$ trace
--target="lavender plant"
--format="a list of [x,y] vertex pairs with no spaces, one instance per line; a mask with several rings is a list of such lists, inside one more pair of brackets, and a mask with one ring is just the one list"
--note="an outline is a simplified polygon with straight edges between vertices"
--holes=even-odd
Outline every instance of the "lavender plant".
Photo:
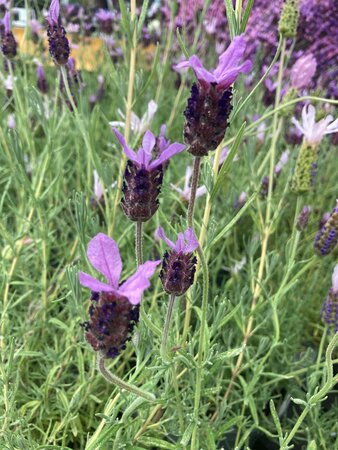
[[[330,2],[300,2],[299,21],[292,38],[276,37],[282,2],[194,2],[171,2],[169,11],[144,2],[139,11],[134,0],[119,3],[119,11],[89,11],[86,5],[68,5],[60,10],[54,0],[48,14],[48,27],[56,40],[51,57],[43,54],[41,43],[37,46],[37,60],[19,50],[13,62],[4,57],[0,88],[2,103],[0,114],[0,224],[3,301],[1,306],[0,345],[1,401],[0,448],[106,449],[139,448],[192,449],[242,449],[337,448],[337,339],[336,208],[322,219],[337,197],[335,100],[326,97],[334,70],[327,65],[334,54],[335,10],[331,7],[331,20],[326,11]],[[124,49],[113,62],[108,52],[93,73],[80,68],[73,39],[90,44],[89,35],[99,27]],[[169,13],[168,26],[162,25],[158,47],[143,48],[158,20]],[[299,165],[303,147],[315,154],[316,184],[311,184],[312,165]],[[190,72],[181,72],[179,87],[173,66],[192,67],[197,79],[191,96]],[[292,122],[302,131],[303,143],[297,148],[288,139]],[[262,103],[266,95],[264,81],[270,78],[273,86],[268,107]],[[117,141],[112,138],[110,121],[123,133],[115,130]],[[133,221],[139,236],[135,253]],[[1,15],[11,7],[0,1]],[[75,37],[67,24],[79,27]],[[310,189],[297,189],[305,180]],[[66,53],[73,46],[72,61]],[[332,31],[325,39],[324,29]],[[265,192],[261,195],[263,176]]]

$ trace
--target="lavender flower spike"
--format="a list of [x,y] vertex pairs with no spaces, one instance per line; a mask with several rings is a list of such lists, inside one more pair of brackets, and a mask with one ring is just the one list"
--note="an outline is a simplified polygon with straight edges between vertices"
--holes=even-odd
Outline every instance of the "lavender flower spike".
[[292,118],[292,121],[297,128],[303,133],[306,143],[312,147],[317,147],[320,143],[324,136],[324,135],[338,132],[338,119],[334,120],[332,116],[330,115],[316,123],[315,120],[316,111],[313,105],[305,105],[302,110],[302,124],[294,118]]
[[338,332],[338,263],[334,269],[332,276],[332,285],[325,300],[324,301],[321,312],[321,316],[328,326],[334,325],[335,332]]
[[105,277],[107,282],[102,282],[83,272],[79,274],[80,283],[93,291],[90,299],[94,302],[89,309],[90,320],[82,325],[86,331],[85,337],[95,351],[99,351],[104,358],[115,358],[121,350],[125,348],[126,342],[130,339],[133,328],[139,317],[139,304],[144,291],[150,286],[149,280],[153,275],[160,261],[148,261],[140,266],[135,273],[123,283],[119,285],[122,268],[122,262],[116,242],[104,234],[99,233],[88,243],[87,256],[93,267]]
[[10,13],[11,12],[7,11],[4,16],[2,23],[4,30],[1,34],[1,50],[4,56],[9,59],[13,59],[16,56],[17,52],[17,44],[15,40],[14,36],[11,30]]
[[[128,160],[124,176],[123,192],[124,196],[122,200],[121,205],[126,215],[131,221],[144,222],[150,219],[155,213],[159,206],[158,196],[161,189],[163,178],[163,165],[174,155],[184,150],[185,146],[179,143],[175,143],[168,145],[165,142],[165,148],[159,148],[156,144],[156,139],[151,131],[147,131],[144,136],[141,147],[136,154],[127,144],[122,134],[113,128],[115,134],[120,143],[123,148]],[[157,153],[161,150],[159,155],[153,159],[153,154]]]
[[55,63],[59,65],[64,65],[67,63],[70,53],[70,49],[68,40],[66,36],[66,32],[63,26],[59,23],[59,19],[60,7],[59,0],[52,0],[47,18],[48,23],[47,32],[48,39],[49,45],[49,51]]
[[188,61],[182,61],[173,68],[178,71],[185,68],[190,67],[194,70],[196,77],[200,84],[206,87],[213,83],[217,83],[217,90],[224,90],[230,87],[232,83],[236,80],[237,76],[242,72],[246,73],[250,71],[252,67],[252,63],[248,60],[241,64],[240,63],[244,55],[246,46],[244,36],[243,34],[234,38],[227,50],[220,55],[218,65],[213,71],[209,71],[204,68],[202,63],[196,55],[191,56]]
[[232,108],[231,102],[232,98],[232,85],[236,79],[240,72],[248,72],[251,68],[251,62],[248,60],[241,64],[240,62],[243,57],[245,49],[244,35],[235,38],[229,47],[219,58],[218,66],[211,72],[205,69],[198,57],[194,55],[187,60],[182,62],[175,66],[176,71],[189,67],[193,68],[198,82],[192,85],[191,95],[184,113],[186,120],[184,131],[184,137],[185,141],[189,146],[188,150],[194,157],[202,157],[207,155],[209,151],[215,150],[222,141],[228,125],[229,118]]
[[156,232],[157,236],[166,242],[167,246],[171,248],[171,252],[165,252],[162,263],[162,268],[160,273],[160,277],[164,290],[169,294],[176,296],[183,295],[192,284],[193,284],[196,267],[196,257],[193,256],[193,252],[198,248],[199,244],[197,239],[192,229],[188,228],[184,233],[178,233],[177,241],[174,243],[166,236],[162,227],[159,227]]
[[338,243],[338,200],[335,207],[332,211],[329,217],[322,227],[317,233],[315,238],[314,245],[315,249],[320,256],[326,256],[334,250]]

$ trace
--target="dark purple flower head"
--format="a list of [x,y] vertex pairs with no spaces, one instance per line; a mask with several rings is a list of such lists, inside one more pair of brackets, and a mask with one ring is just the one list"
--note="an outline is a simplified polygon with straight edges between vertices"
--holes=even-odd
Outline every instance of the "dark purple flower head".
[[66,36],[66,32],[63,26],[59,22],[59,17],[60,7],[59,0],[52,0],[47,18],[48,23],[47,32],[48,39],[49,45],[49,51],[55,63],[59,65],[66,65],[70,54],[69,42]]
[[298,216],[296,226],[299,231],[304,231],[308,224],[309,218],[310,213],[312,208],[309,206],[305,205],[302,210]]
[[162,238],[171,249],[169,252],[165,252],[162,263],[162,268],[160,273],[160,277],[164,290],[169,294],[177,296],[183,295],[192,284],[193,284],[196,267],[196,257],[193,256],[193,252],[198,248],[199,244],[197,239],[192,229],[188,228],[184,233],[179,233],[176,243],[174,243],[166,236],[162,227],[159,227],[156,232],[157,237]]
[[0,36],[1,40],[1,50],[3,54],[6,58],[11,59],[15,57],[17,53],[17,44],[14,36],[11,30],[10,13],[11,12],[7,11],[4,16],[3,20],[1,22],[3,29]]
[[197,79],[202,86],[206,87],[213,84],[217,85],[217,90],[226,90],[232,85],[241,72],[247,73],[251,70],[252,66],[251,62],[247,59],[244,63],[240,64],[244,54],[246,46],[244,38],[244,35],[241,35],[234,38],[234,39],[228,48],[220,55],[218,65],[213,71],[209,71],[204,68],[202,63],[196,55],[191,56],[189,60],[183,61],[176,65],[174,69],[179,71],[190,66],[194,71]]
[[140,303],[143,292],[150,286],[150,279],[153,275],[160,261],[148,261],[138,267],[136,272],[123,283],[119,285],[120,276],[122,271],[122,263],[118,247],[115,241],[103,233],[98,233],[89,243],[87,249],[87,256],[93,267],[105,277],[107,281],[106,284],[83,272],[80,272],[79,279],[81,284],[95,292],[102,292],[113,293],[121,297],[127,298],[132,305],[136,305]]
[[173,156],[178,153],[182,152],[185,148],[185,144],[175,143],[171,144],[165,148],[162,152],[159,157],[152,161],[152,152],[154,148],[156,143],[156,139],[153,133],[149,130],[145,133],[143,138],[142,145],[138,150],[137,154],[128,146],[122,134],[115,128],[112,129],[121,145],[128,159],[134,163],[138,167],[149,171],[153,170],[157,168],[167,161]]

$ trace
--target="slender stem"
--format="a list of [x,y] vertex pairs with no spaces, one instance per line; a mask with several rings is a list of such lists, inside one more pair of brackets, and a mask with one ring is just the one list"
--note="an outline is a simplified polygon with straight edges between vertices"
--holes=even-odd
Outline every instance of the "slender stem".
[[199,340],[198,351],[195,389],[194,412],[193,411],[194,418],[194,428],[192,433],[191,450],[198,450],[198,422],[200,403],[202,386],[203,370],[203,362],[206,356],[205,353],[205,334],[207,318],[207,308],[209,284],[209,280],[208,267],[202,248],[198,247],[197,251],[202,266],[203,276],[203,290],[201,312],[201,320]]
[[[259,268],[258,270],[257,279],[254,287],[249,319],[244,330],[242,350],[237,359],[235,367],[233,371],[231,379],[223,398],[222,405],[226,402],[236,379],[239,375],[244,357],[244,351],[252,332],[254,321],[254,315],[253,313],[256,308],[262,289],[262,282],[264,274],[265,262],[267,257],[268,243],[272,228],[271,219],[271,206],[275,159],[276,146],[281,126],[278,123],[278,107],[280,102],[280,98],[285,58],[286,42],[283,38],[278,77],[278,85],[276,90],[275,105],[273,120],[272,143],[271,141],[270,159],[269,182],[267,201],[267,205],[265,221],[265,225],[263,229],[262,244]],[[214,413],[211,420],[213,421],[218,417],[219,408]]]
[[188,223],[188,227],[193,228],[193,218],[195,201],[196,197],[196,193],[199,179],[200,171],[201,157],[195,157],[193,170],[190,197],[188,209],[188,214],[187,219]]
[[[135,77],[136,60],[137,40],[137,26],[135,26],[132,42],[132,46],[130,50],[129,78],[128,83],[128,89],[127,96],[124,135],[126,141],[128,144],[129,139],[131,124],[131,117],[133,100]],[[120,197],[123,181],[123,175],[125,167],[126,161],[126,156],[122,153],[118,176],[116,192],[114,200],[112,221],[111,228],[111,234],[113,234],[115,224],[116,212]],[[131,0],[130,5],[131,19],[132,23],[136,17],[136,0]]]
[[171,294],[169,297],[168,309],[167,312],[162,338],[160,350],[161,356],[163,361],[167,361],[168,360],[167,355],[167,345],[169,330],[171,324],[175,299],[175,295]]
[[[144,398],[138,398],[132,402],[127,408],[124,412],[123,414],[120,422],[122,423],[133,413],[138,410],[138,409],[144,402]],[[113,450],[117,450],[119,449],[120,439],[122,432],[123,428],[121,427],[117,431],[113,446]]]
[[151,393],[145,391],[131,384],[124,381],[109,371],[105,366],[105,358],[100,355],[98,356],[97,365],[98,369],[106,380],[112,384],[116,385],[122,389],[141,397],[150,402],[156,401],[156,396]]
[[139,266],[142,264],[143,260],[142,238],[142,222],[137,220],[136,225],[135,244],[136,258],[137,262],[137,266]]

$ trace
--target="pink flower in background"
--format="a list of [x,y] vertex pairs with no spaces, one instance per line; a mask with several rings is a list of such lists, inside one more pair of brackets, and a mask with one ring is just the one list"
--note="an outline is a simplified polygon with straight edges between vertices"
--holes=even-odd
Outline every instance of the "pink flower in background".
[[143,293],[150,285],[149,279],[152,277],[160,261],[148,261],[138,267],[137,271],[123,283],[119,285],[120,276],[122,271],[122,263],[118,247],[115,241],[103,233],[98,233],[89,243],[87,249],[87,256],[93,267],[106,278],[107,283],[102,282],[83,272],[80,272],[79,279],[81,284],[95,292],[102,292],[113,293],[119,296],[127,298],[132,305],[136,305],[140,303]]
[[293,116],[292,123],[303,133],[305,141],[311,146],[315,146],[319,145],[324,136],[324,135],[338,132],[338,119],[334,120],[331,114],[317,122],[315,122],[316,111],[313,105],[305,105],[302,110],[302,124],[297,120]]
[[316,71],[317,65],[316,58],[310,53],[298,59],[291,69],[290,79],[292,87],[296,89],[301,89],[307,87],[310,83]]
[[200,59],[195,54],[188,59],[190,60],[182,61],[173,68],[178,71],[190,67],[194,70],[197,79],[202,86],[207,86],[213,83],[217,83],[217,88],[224,90],[230,87],[231,85],[236,79],[241,72],[248,73],[252,67],[251,61],[247,60],[240,64],[240,62],[243,58],[246,46],[244,38],[244,35],[241,35],[234,38],[234,39],[228,48],[219,57],[218,65],[215,70],[209,71],[204,68]]
[[[192,174],[192,167],[188,166],[186,170],[185,177],[184,188],[182,189],[179,188],[173,184],[171,184],[171,187],[177,192],[178,192],[185,201],[189,201],[191,192],[190,181]],[[196,194],[196,198],[197,198],[206,194],[207,193],[207,189],[204,185],[198,188],[197,189]]]

